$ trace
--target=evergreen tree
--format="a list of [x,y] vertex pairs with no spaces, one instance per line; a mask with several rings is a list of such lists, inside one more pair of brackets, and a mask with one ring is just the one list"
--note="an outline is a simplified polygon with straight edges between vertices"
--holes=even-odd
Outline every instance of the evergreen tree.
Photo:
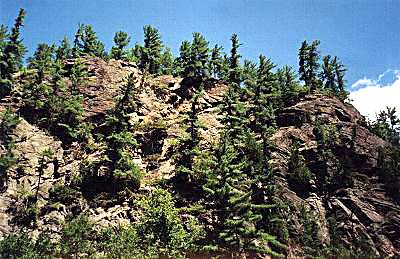
[[208,42],[205,40],[204,36],[197,32],[193,33],[193,40],[191,46],[190,60],[188,65],[190,70],[189,76],[202,80],[209,76],[207,64],[208,64],[209,54]]
[[136,43],[134,47],[128,50],[127,55],[127,60],[131,61],[129,62],[134,62],[138,64],[140,64],[140,62],[142,55],[143,47],[138,43]]
[[238,49],[240,45],[238,39],[237,34],[233,33],[231,39],[232,46],[231,49],[231,54],[229,60],[229,82],[235,84],[238,88],[241,82],[241,78],[240,57],[241,57],[238,53]]
[[319,56],[318,47],[320,43],[318,40],[314,40],[310,45],[304,40],[301,47],[299,50],[299,69],[300,79],[304,81],[306,86],[310,89],[311,92],[315,91],[320,85],[320,83],[317,77],[319,68]]
[[90,25],[79,24],[78,29],[75,35],[74,45],[73,49],[73,53],[74,57],[78,57],[84,55],[94,56],[97,57],[104,58],[105,56],[104,44],[98,40],[96,33],[94,31],[92,26]]
[[288,163],[288,176],[289,184],[291,184],[293,189],[300,193],[308,193],[310,186],[310,181],[312,176],[305,162],[304,157],[300,154],[299,149],[299,145],[298,141],[295,141],[292,146],[290,157]]
[[320,84],[317,77],[319,68],[319,54],[318,47],[320,43],[320,41],[316,40],[314,40],[309,47],[309,49],[306,61],[307,61],[308,73],[308,77],[310,81],[310,87],[311,91],[312,91],[316,90],[319,86]]
[[337,95],[338,91],[336,83],[335,70],[334,64],[336,63],[336,56],[332,61],[330,55],[328,55],[323,57],[322,69],[321,74],[321,78],[324,83],[324,89],[329,91],[333,93],[335,95]]
[[40,72],[50,71],[52,67],[55,57],[55,45],[49,45],[44,43],[40,43],[42,44],[39,44],[33,56],[33,57],[28,58],[28,68],[33,69],[37,69],[39,73]]
[[130,38],[127,33],[122,31],[117,31],[114,37],[114,40],[115,46],[112,47],[111,52],[110,54],[111,58],[119,60],[126,60],[127,58],[127,51],[123,48],[127,47],[130,41]]
[[17,158],[13,152],[15,146],[15,142],[12,135],[14,131],[20,122],[20,118],[13,113],[9,107],[5,111],[0,114],[0,145],[5,148],[0,156],[0,189],[2,189],[7,182],[8,176],[7,172],[9,168],[17,163]]
[[160,74],[160,61],[162,46],[161,36],[158,30],[150,25],[146,25],[144,28],[144,47],[142,50],[141,62],[140,67],[143,70],[147,69],[150,74]]
[[175,72],[175,59],[170,48],[166,47],[163,51],[160,58],[160,73],[164,75],[173,75]]
[[210,237],[218,240],[217,245],[238,251],[254,251],[276,255],[275,249],[283,245],[272,235],[268,234],[265,227],[273,217],[270,212],[275,206],[269,198],[272,191],[270,179],[271,174],[264,174],[266,166],[264,166],[263,152],[256,140],[254,134],[247,128],[248,120],[245,115],[245,110],[238,97],[236,91],[231,87],[225,96],[223,109],[224,115],[222,120],[224,127],[215,156],[216,162],[216,168],[210,174],[204,188],[213,203],[217,220],[216,225],[218,237]]
[[344,78],[346,70],[345,68],[340,62],[337,57],[335,57],[333,63],[334,71],[336,79],[337,88],[338,92],[337,97],[342,101],[346,100],[349,94],[345,89],[345,82]]
[[254,123],[255,131],[258,133],[263,133],[265,127],[269,127],[271,124],[271,110],[273,106],[274,101],[277,94],[276,87],[276,79],[274,74],[272,70],[275,66],[271,61],[271,60],[260,54],[259,61],[259,66],[257,70],[257,76],[256,82],[254,86],[251,90],[252,94],[251,100],[254,107],[253,110]]
[[[8,32],[8,27],[2,24],[0,26],[0,58],[1,62],[4,62],[4,53],[7,42],[7,38],[9,37]],[[1,69],[2,67],[3,66],[0,66]],[[2,73],[0,73],[1,76],[2,74]],[[0,71],[1,72],[1,70]]]
[[209,70],[211,74],[214,78],[221,78],[222,76],[223,57],[221,55],[222,47],[216,44],[212,49],[211,51],[211,55],[209,63]]
[[188,41],[186,40],[182,42],[179,51],[180,51],[180,55],[177,61],[179,65],[181,74],[180,75],[185,78],[185,77],[189,77],[191,73],[190,68],[191,52],[191,43]]
[[198,120],[199,99],[202,95],[202,88],[196,91],[192,97],[191,102],[191,108],[187,115],[182,122],[183,125],[187,125],[184,133],[179,142],[179,145],[177,149],[177,155],[174,160],[175,160],[177,169],[177,174],[187,183],[194,182],[195,178],[198,177],[193,166],[195,158],[200,155],[199,142],[200,144],[200,124]]
[[[12,89],[12,75],[16,72],[22,67],[23,63],[23,56],[26,51],[21,39],[20,35],[20,31],[25,17],[25,9],[20,9],[18,16],[15,21],[14,25],[12,29],[11,34],[7,34],[6,26],[2,26],[0,32],[0,45],[2,45],[0,53],[1,60],[0,61],[0,98],[1,98],[10,93]],[[7,40],[4,39],[8,36]]]
[[72,49],[70,46],[70,45],[69,41],[67,37],[64,37],[64,38],[61,42],[60,46],[56,49],[56,61],[60,61],[72,58],[73,56]]
[[279,68],[276,73],[277,82],[279,86],[278,88],[280,89],[282,94],[283,102],[287,103],[291,103],[295,100],[298,95],[299,91],[299,85],[297,80],[296,79],[296,75],[291,67],[285,66],[283,68]]
[[135,189],[139,187],[141,179],[143,175],[140,169],[133,160],[132,153],[138,144],[133,133],[133,128],[129,121],[129,114],[136,110],[138,105],[137,96],[139,89],[137,85],[137,79],[133,73],[129,75],[127,83],[125,87],[123,95],[119,97],[115,106],[107,115],[107,125],[110,131],[107,138],[108,151],[107,152],[107,159],[109,163],[110,173],[110,181],[114,183],[114,193],[125,188]]
[[249,60],[244,60],[244,62],[242,72],[242,78],[245,84],[245,85],[250,87],[256,82],[257,76],[257,65],[253,62]]
[[10,35],[9,34],[8,40],[4,48],[3,59],[1,63],[1,74],[2,78],[11,79],[11,75],[16,72],[22,67],[23,61],[23,56],[26,51],[24,45],[22,44],[22,40],[20,36],[20,31],[24,21],[25,15],[25,10],[20,8],[18,16],[16,19]]

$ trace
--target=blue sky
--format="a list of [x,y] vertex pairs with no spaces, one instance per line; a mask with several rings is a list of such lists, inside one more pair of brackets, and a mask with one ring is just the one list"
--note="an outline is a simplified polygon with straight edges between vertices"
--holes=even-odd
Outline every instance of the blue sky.
[[[99,37],[106,45],[108,49],[112,46],[112,39],[116,31],[123,30],[132,35],[132,43],[143,41],[142,27],[147,24],[155,25],[161,31],[164,43],[169,46],[176,52],[182,40],[191,38],[191,32],[198,31],[203,33],[212,46],[216,43],[221,44],[229,51],[229,39],[233,31],[237,33],[242,44],[241,53],[244,57],[255,60],[261,52],[266,55],[279,65],[293,65],[297,70],[297,50],[304,39],[310,40],[319,39],[321,43],[321,54],[330,54],[339,56],[348,69],[347,78],[349,87],[361,79],[377,80],[382,73],[388,70],[400,70],[400,0],[293,0],[289,1],[275,0],[157,0],[14,0],[0,0],[0,23],[8,25],[12,25],[20,7],[26,8],[27,14],[23,37],[30,55],[39,42],[58,42],[66,35],[72,40],[78,23],[88,23],[93,25]],[[396,74],[387,72],[381,80],[392,81]],[[357,85],[358,89],[366,86]]]

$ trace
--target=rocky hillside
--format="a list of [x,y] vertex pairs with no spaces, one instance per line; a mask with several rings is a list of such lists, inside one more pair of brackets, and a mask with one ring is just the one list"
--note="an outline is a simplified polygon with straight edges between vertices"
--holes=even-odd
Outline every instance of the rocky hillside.
[[[20,112],[21,100],[17,91],[13,96],[2,99],[0,110],[4,111],[8,107],[21,116],[21,120],[11,134],[15,145],[12,152],[19,162],[7,170],[8,178],[0,195],[0,232],[2,236],[23,230],[35,239],[43,231],[55,239],[60,237],[63,224],[70,216],[85,213],[98,228],[134,224],[139,218],[136,198],[148,195],[157,187],[162,186],[175,195],[177,206],[196,207],[190,202],[197,198],[182,194],[174,188],[183,188],[175,178],[175,144],[183,132],[183,116],[189,112],[196,82],[171,76],[147,77],[142,80],[142,75],[135,64],[129,62],[91,58],[84,61],[88,74],[87,83],[78,89],[83,96],[84,121],[92,123],[94,134],[102,132],[107,112],[114,108],[117,96],[123,94],[123,88],[130,74],[136,74],[139,90],[137,111],[129,113],[129,122],[135,126],[135,135],[138,145],[132,152],[134,161],[144,175],[139,188],[133,192],[120,196],[111,195],[107,185],[101,179],[104,165],[99,163],[98,173],[90,182],[80,179],[82,168],[87,164],[106,160],[107,151],[103,143],[91,138],[85,143],[76,142],[67,143],[39,125],[33,123]],[[287,105],[276,112],[277,129],[270,139],[273,145],[270,164],[274,171],[279,197],[286,206],[284,211],[287,234],[287,249],[285,253],[289,256],[306,255],[308,249],[324,249],[340,243],[345,247],[383,257],[400,255],[400,204],[388,193],[379,164],[379,157],[382,150],[390,149],[391,145],[375,135],[370,131],[363,117],[352,105],[326,95],[312,94],[300,97],[295,103]],[[222,126],[219,106],[228,87],[222,81],[210,80],[204,82],[204,94],[200,97],[198,117],[201,125],[201,152],[205,153],[216,146]],[[299,155],[303,157],[310,173],[301,184],[293,180],[290,163],[294,145],[298,145]],[[326,147],[333,156],[327,156],[327,174],[321,175],[321,133],[323,126],[335,128]],[[180,214],[183,218],[192,217],[200,222],[211,220],[206,212],[192,214],[183,210]],[[34,212],[29,211],[30,197],[37,196]],[[73,185],[79,180],[84,182],[78,188],[64,188]],[[340,186],[334,185],[334,179],[340,176]],[[51,155],[43,155],[51,147]],[[312,238],[305,243],[306,234]],[[20,78],[21,85],[28,79]],[[5,152],[3,145],[0,152]],[[32,212],[35,219],[31,220]]]

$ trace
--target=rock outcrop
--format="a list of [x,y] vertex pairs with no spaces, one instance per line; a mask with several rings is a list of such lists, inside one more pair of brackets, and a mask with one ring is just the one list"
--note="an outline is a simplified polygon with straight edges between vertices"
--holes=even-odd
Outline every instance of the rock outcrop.
[[[385,190],[377,165],[379,150],[388,148],[390,145],[369,131],[362,115],[351,105],[325,96],[309,95],[294,105],[280,110],[277,115],[277,122],[280,127],[273,137],[274,145],[276,149],[273,154],[273,161],[278,169],[277,173],[282,190],[283,199],[293,205],[294,215],[305,205],[314,214],[319,231],[319,235],[322,245],[329,246],[332,239],[326,227],[330,217],[335,219],[336,230],[340,234],[339,238],[345,243],[352,244],[363,243],[369,246],[360,249],[368,249],[378,256],[391,256],[399,254],[400,244],[400,207]],[[353,184],[347,187],[339,188],[329,195],[322,193],[316,187],[305,194],[297,194],[288,183],[288,176],[287,163],[291,147],[295,140],[301,143],[300,149],[312,174],[316,176],[321,173],[316,161],[318,153],[315,131],[316,120],[323,125],[334,125],[337,130],[337,137],[332,152],[342,163],[346,173],[353,179]],[[300,216],[295,216],[292,222],[298,222]]]
[[[389,144],[369,131],[363,116],[351,105],[330,97],[319,95],[307,95],[295,104],[277,111],[277,121],[278,129],[271,139],[274,146],[271,162],[276,170],[277,181],[282,198],[289,206],[288,217],[290,234],[300,236],[303,228],[302,210],[309,212],[318,231],[317,236],[321,245],[327,247],[338,238],[344,243],[359,249],[368,249],[378,256],[391,256],[400,254],[400,205],[390,197],[386,191],[377,167],[379,150],[389,148]],[[97,151],[87,155],[77,142],[67,148],[58,140],[45,131],[23,120],[14,132],[16,144],[14,152],[21,162],[10,170],[10,177],[7,190],[0,194],[0,234],[6,234],[21,228],[18,224],[16,207],[22,206],[24,192],[33,193],[39,187],[39,216],[37,226],[31,226],[34,235],[41,231],[45,231],[56,234],[68,214],[86,211],[95,222],[102,226],[121,224],[127,224],[136,220],[135,211],[129,201],[97,197],[95,202],[83,193],[70,190],[68,200],[60,193],[55,194],[54,190],[59,185],[73,181],[81,164],[85,161],[92,161],[104,159],[104,151],[99,146]],[[190,110],[190,99],[196,82],[186,81],[168,75],[146,79],[139,95],[139,111],[130,114],[130,122],[137,127],[136,138],[140,144],[134,155],[135,162],[145,173],[139,192],[147,192],[155,182],[171,178],[175,167],[171,152],[176,138],[180,136],[182,131],[181,123],[182,115]],[[106,113],[115,105],[115,97],[119,95],[128,75],[134,72],[140,85],[142,76],[135,64],[114,60],[106,61],[95,58],[84,61],[89,72],[88,85],[79,89],[84,98],[85,120],[92,122],[97,127],[101,127]],[[318,142],[315,132],[315,124],[335,126],[337,137],[331,152],[340,160],[352,182],[350,186],[342,186],[328,193],[319,190],[316,183],[320,170],[318,163]],[[200,102],[199,120],[204,126],[201,131],[202,139],[200,145],[204,151],[215,145],[221,126],[218,114],[218,107],[227,88],[223,82],[211,80],[205,83],[205,90]],[[300,152],[304,157],[307,165],[315,179],[310,180],[310,189],[301,194],[288,181],[288,161],[294,141],[300,142]],[[36,171],[42,152],[49,147],[53,151],[52,160],[48,161],[39,186]],[[301,248],[292,245],[289,255],[301,254]],[[334,227],[339,236],[332,236],[332,219],[335,219]]]

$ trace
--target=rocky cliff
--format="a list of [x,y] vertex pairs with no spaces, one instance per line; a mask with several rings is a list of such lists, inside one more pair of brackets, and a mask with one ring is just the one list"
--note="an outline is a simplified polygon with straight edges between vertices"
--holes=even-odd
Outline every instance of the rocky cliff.
[[[316,246],[326,247],[339,240],[360,250],[368,250],[373,255],[386,257],[400,254],[400,206],[387,192],[378,167],[378,157],[381,149],[389,148],[390,144],[371,133],[363,117],[352,105],[324,95],[306,95],[293,105],[277,110],[277,130],[271,139],[273,143],[272,162],[281,198],[289,206],[286,213],[289,236],[289,256],[302,255],[304,248],[299,244],[308,219],[318,239]],[[9,178],[3,191],[0,195],[0,234],[5,234],[22,229],[28,230],[32,237],[43,231],[57,236],[61,225],[68,215],[86,211],[94,222],[100,226],[127,224],[136,220],[136,212],[130,199],[120,199],[107,196],[92,196],[92,189],[104,188],[94,182],[80,190],[73,190],[66,196],[56,191],[58,186],[67,185],[78,177],[78,171],[83,163],[105,159],[104,148],[98,143],[89,141],[90,150],[79,143],[65,145],[54,136],[23,119],[12,134],[16,144],[13,152],[20,162],[8,171]],[[136,138],[140,145],[134,152],[135,163],[141,168],[145,175],[138,192],[144,194],[152,189],[155,183],[173,178],[174,165],[172,148],[175,140],[181,133],[182,114],[190,110],[189,99],[192,93],[193,82],[169,76],[161,76],[146,79],[140,92],[138,112],[130,114],[130,122],[137,125]],[[140,79],[141,75],[135,64],[115,60],[87,59],[86,63],[89,75],[88,84],[78,90],[84,97],[85,120],[94,124],[96,129],[101,128],[106,112],[112,108],[128,75],[134,72]],[[201,97],[199,119],[202,124],[202,150],[207,150],[216,143],[221,125],[219,119],[218,108],[227,87],[223,82],[210,80],[205,83],[205,94]],[[335,159],[340,160],[343,179],[350,179],[350,183],[325,189],[321,182],[317,125],[328,125],[336,128],[336,137],[329,147]],[[296,142],[312,175],[305,186],[297,186],[290,182],[288,166],[292,147]],[[38,191],[39,197],[37,208],[37,221],[33,224],[26,224],[23,211],[28,202],[26,194]],[[46,148],[51,148],[54,154],[45,163],[44,173],[39,176],[36,170]],[[18,97],[3,100],[0,109],[10,106],[18,113]]]

